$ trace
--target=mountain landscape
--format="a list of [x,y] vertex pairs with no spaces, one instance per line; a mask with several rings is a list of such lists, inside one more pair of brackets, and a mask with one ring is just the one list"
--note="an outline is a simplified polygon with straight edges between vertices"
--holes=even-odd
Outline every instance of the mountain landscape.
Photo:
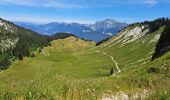
[[41,34],[50,35],[54,35],[52,34],[63,32],[72,33],[77,36],[81,38],[87,39],[88,40],[92,40],[96,42],[100,42],[99,41],[112,36],[114,35],[122,29],[128,25],[129,24],[118,22],[112,19],[107,19],[105,20],[96,22],[95,24],[88,24],[70,23],[64,23],[54,22],[42,25],[33,24],[29,23],[15,22],[14,23],[25,28],[30,29]]
[[[108,19],[97,23],[93,25],[80,25],[76,23],[64,26],[69,28],[60,28],[62,31],[60,32],[56,29],[56,32],[51,31],[51,33],[58,33],[53,35],[42,35],[44,31],[40,31],[37,34],[33,28],[26,29],[16,25],[6,20],[0,19],[0,69],[0,99],[7,100],[26,100],[24,99],[33,100],[44,100],[48,99],[57,100],[127,100],[170,100],[170,62],[170,40],[169,36],[170,28],[170,18],[160,18],[155,20],[135,23],[126,26],[120,24],[116,25],[117,22]],[[100,32],[112,33],[113,36],[109,37],[101,38],[94,37],[99,40],[88,41],[86,37],[79,36],[77,32],[85,29],[93,31],[97,34],[101,34]],[[46,27],[52,28],[59,28],[56,23],[46,26],[42,25],[42,30]],[[71,29],[70,27],[77,29],[74,27],[80,27],[72,35],[67,29]],[[98,44],[94,42],[99,41]],[[30,26],[24,26],[28,28]],[[91,34],[96,34],[94,33],[88,33]]]

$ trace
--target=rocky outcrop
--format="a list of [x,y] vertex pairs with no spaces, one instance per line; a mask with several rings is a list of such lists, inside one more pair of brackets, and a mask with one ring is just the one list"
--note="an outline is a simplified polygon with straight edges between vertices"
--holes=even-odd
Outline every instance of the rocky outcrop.
[[1,53],[2,53],[6,52],[10,50],[14,50],[13,49],[16,45],[19,39],[17,38],[15,39],[10,39],[2,40],[0,41],[0,45],[1,51],[0,49]]
[[122,39],[121,43],[124,45],[124,44],[132,42],[140,38],[146,34],[148,31],[149,33],[149,28],[148,30],[147,26],[143,26],[145,25],[141,26],[137,26],[134,28],[126,32],[126,33]]
[[105,96],[100,100],[145,100],[149,95],[149,91],[148,90],[144,90],[141,92],[137,92],[133,94],[129,95],[131,94],[127,94],[121,91],[116,93],[115,95],[109,96]]

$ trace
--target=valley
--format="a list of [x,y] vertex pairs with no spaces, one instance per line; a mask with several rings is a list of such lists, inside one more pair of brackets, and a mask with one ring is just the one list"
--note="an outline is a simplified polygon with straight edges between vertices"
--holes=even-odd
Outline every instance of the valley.
[[170,8],[170,0],[70,0],[0,0],[0,100],[170,100],[170,13],[168,13]]
[[156,31],[150,32],[148,25],[136,23],[125,28],[116,35],[97,46],[95,42],[91,41],[86,41],[75,36],[74,35],[55,38],[50,41],[50,45],[45,46],[41,49],[38,48],[31,52],[36,56],[32,57],[26,56],[22,60],[16,59],[16,61],[11,64],[8,69],[1,71],[0,76],[0,99],[10,100],[11,99],[22,100],[26,99],[31,100],[39,99],[66,100],[108,100],[113,99],[124,100],[149,99],[163,99],[168,100],[170,96],[170,88],[169,90],[170,82],[169,78],[170,73],[169,69],[170,63],[170,52],[166,52],[161,56],[154,60],[153,61],[152,57],[155,51],[156,46],[159,41],[161,34],[165,30],[166,26],[162,25]]

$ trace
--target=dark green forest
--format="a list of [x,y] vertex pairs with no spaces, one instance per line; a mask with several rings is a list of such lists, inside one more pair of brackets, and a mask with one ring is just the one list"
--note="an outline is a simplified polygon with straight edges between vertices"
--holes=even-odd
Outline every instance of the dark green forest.
[[156,31],[160,28],[163,27],[165,27],[162,33],[161,32],[161,36],[160,39],[159,39],[155,49],[155,51],[152,57],[152,61],[153,60],[163,55],[170,50],[170,19],[168,18],[162,17],[164,18],[159,18],[153,21],[146,21],[141,23],[141,24],[146,25],[148,26],[150,31],[149,30],[148,34]]
[[155,59],[161,56],[170,50],[170,21],[169,19],[166,23],[164,31],[163,31],[161,36],[156,46],[155,52],[153,56],[153,59]]

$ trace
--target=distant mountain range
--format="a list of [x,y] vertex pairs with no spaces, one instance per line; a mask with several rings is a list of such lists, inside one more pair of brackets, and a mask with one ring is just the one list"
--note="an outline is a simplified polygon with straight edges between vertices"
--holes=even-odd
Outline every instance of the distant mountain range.
[[97,42],[104,39],[116,34],[118,32],[128,25],[129,24],[119,22],[112,19],[107,19],[105,20],[96,22],[95,24],[86,24],[72,23],[68,23],[54,22],[42,25],[32,24],[33,23],[17,22],[13,22],[16,24],[25,28],[30,29],[41,34],[52,35],[59,32],[63,32],[72,33],[79,37],[89,40],[93,40],[93,41]]

